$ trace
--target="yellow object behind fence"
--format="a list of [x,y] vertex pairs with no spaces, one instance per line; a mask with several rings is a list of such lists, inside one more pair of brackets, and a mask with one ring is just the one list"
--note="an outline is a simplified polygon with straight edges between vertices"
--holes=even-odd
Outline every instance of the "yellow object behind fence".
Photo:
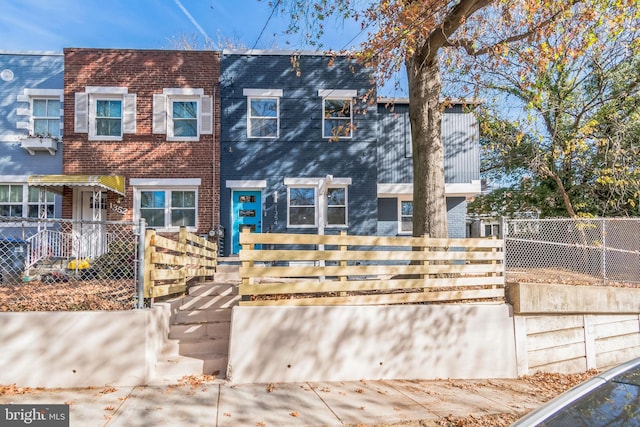
[[83,269],[89,269],[90,267],[90,258],[85,258],[87,259],[77,260],[71,260],[68,264],[67,268],[70,270]]

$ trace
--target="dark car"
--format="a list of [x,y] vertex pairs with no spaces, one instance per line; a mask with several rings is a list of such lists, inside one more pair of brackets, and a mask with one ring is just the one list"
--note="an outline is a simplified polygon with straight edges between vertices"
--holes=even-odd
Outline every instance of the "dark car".
[[555,398],[540,408],[530,413],[513,424],[511,427],[602,427],[606,426],[621,427],[640,427],[640,358],[636,358],[590,379]]

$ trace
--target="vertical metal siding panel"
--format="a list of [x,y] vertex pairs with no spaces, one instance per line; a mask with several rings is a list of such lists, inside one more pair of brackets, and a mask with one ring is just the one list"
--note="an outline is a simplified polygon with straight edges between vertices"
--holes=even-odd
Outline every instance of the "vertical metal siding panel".
[[455,183],[468,183],[474,180],[479,180],[479,146],[477,121],[474,115],[470,113],[443,113],[442,129],[442,133],[445,155],[445,178],[446,182]]
[[380,122],[377,153],[378,151],[378,182],[383,183],[407,183],[412,181],[412,159],[406,154],[406,147],[410,140],[410,132],[407,105],[399,104],[392,107],[387,107],[384,105],[379,105],[378,111]]

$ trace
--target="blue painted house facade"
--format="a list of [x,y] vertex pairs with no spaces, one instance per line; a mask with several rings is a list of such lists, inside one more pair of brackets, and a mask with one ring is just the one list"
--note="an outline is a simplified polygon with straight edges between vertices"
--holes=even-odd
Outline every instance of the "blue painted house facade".
[[59,217],[61,209],[60,197],[48,192],[27,185],[28,177],[35,174],[57,174],[62,172],[63,100],[63,86],[64,58],[62,53],[4,52],[0,50],[0,215],[19,218]]
[[[221,224],[225,231],[224,255],[235,254],[239,251],[238,235],[244,227],[256,232],[277,232],[335,234],[343,230],[352,235],[411,235],[412,205],[412,162],[407,100],[385,100],[376,100],[376,91],[370,71],[347,57],[308,53],[261,51],[225,51],[222,56],[220,89],[221,101],[221,193],[220,212]],[[466,197],[480,192],[478,129],[474,116],[455,103],[446,109],[443,120],[448,218],[451,237],[465,237]]]
[[238,253],[238,234],[245,226],[257,232],[337,233],[344,229],[350,234],[373,234],[376,230],[376,180],[377,106],[364,99],[376,99],[370,72],[348,58],[317,54],[293,54],[289,52],[249,52],[224,52],[222,57],[220,90],[221,98],[221,223],[225,230],[225,254]]

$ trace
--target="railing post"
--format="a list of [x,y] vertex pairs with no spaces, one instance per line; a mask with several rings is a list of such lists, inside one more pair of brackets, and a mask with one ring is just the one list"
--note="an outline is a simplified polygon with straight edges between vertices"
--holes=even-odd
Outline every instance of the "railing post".
[[[340,245],[339,250],[343,256],[347,254],[342,254],[347,251],[348,247],[347,245]],[[339,266],[342,267],[347,267],[347,261],[343,259],[343,260],[339,261]],[[347,234],[347,232],[343,230],[339,233],[342,239],[346,238]],[[339,275],[339,281],[344,282],[348,281],[347,280],[347,276],[345,276],[341,275],[340,277]],[[346,296],[346,291],[341,291],[339,295],[342,296]]]
[[155,243],[154,239],[155,235],[155,230],[146,230],[144,244],[145,248],[144,255],[144,275],[143,273],[144,281],[144,295],[148,298],[153,298],[153,291],[154,283],[150,276],[152,276],[151,272],[155,267],[153,263],[153,256],[155,252]]
[[146,230],[146,223],[144,218],[139,219],[138,253],[138,271],[137,278],[138,276],[137,287],[137,308],[140,309],[144,308],[144,297],[145,275],[145,271],[146,267],[145,263],[146,259],[145,260]]
[[[253,277],[241,275],[241,294],[240,296],[242,301],[248,300],[248,296],[242,293],[245,289],[249,289],[254,283]],[[243,236],[249,236],[250,232],[248,228],[243,228],[239,237],[240,241],[241,250],[254,250],[254,244],[246,244],[242,242]],[[251,259],[247,260],[242,260],[240,265],[244,268],[249,268],[254,266],[254,261]]]
[[[180,261],[183,271],[186,270],[187,265],[188,264],[187,259],[188,234],[185,226],[181,226],[179,230],[178,242],[180,246]],[[186,286],[187,280],[186,271],[185,272],[184,278],[181,284]]]
[[503,273],[506,281],[507,269],[507,240],[509,223],[503,215],[500,219],[500,231],[503,245],[502,248],[502,253]]
[[[426,253],[431,251],[430,250],[430,246],[428,246],[429,236],[431,235],[427,234],[424,234],[422,240],[422,246],[421,251]],[[429,256],[425,254],[425,255],[421,265],[426,266],[430,265],[430,261],[426,259]],[[420,278],[424,280],[426,286],[430,275],[428,274],[422,274],[421,273]],[[426,287],[422,290],[426,292],[430,291]]]
[[[496,237],[495,235],[491,237],[491,239],[494,244],[491,249],[491,251],[494,255],[497,251],[497,235]],[[498,273],[493,272],[488,275],[491,277],[496,277]],[[491,262],[492,265],[495,266],[497,265],[497,262],[494,258]],[[491,289],[497,289],[497,285],[493,284]]]

